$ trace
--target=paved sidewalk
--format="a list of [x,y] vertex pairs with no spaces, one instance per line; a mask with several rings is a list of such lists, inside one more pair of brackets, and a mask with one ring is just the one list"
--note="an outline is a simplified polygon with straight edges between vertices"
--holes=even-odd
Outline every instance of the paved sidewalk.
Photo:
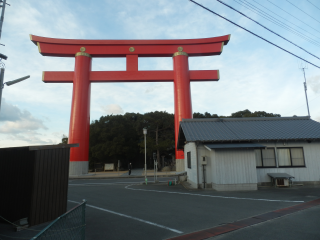
[[[83,175],[73,176],[69,176],[69,179],[94,179],[123,178],[143,178],[144,176],[144,170],[142,169],[132,169],[130,177],[128,174],[128,171],[123,171],[115,172],[117,171],[99,172],[90,172],[89,174]],[[170,177],[177,176],[183,174],[183,172],[180,172],[173,171],[169,172],[157,172],[157,177]],[[152,170],[147,170],[147,176],[150,177],[154,176],[154,171]]]
[[[133,169],[131,170],[131,174],[130,176],[142,176],[144,172],[143,169]],[[127,172],[126,172],[120,176],[129,176],[129,172],[128,170]]]

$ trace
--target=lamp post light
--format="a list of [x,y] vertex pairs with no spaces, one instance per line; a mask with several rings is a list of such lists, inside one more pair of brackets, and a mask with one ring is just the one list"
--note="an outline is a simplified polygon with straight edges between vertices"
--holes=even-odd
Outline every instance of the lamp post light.
[[147,128],[143,128],[144,139],[145,145],[145,182],[147,185],[147,175],[146,168],[147,170],[146,157],[146,140]]
[[9,86],[24,80],[30,77],[30,75],[14,80],[3,83],[4,75],[4,68],[1,68],[0,71],[0,109],[1,111],[1,107],[2,91],[3,87],[4,89],[4,85],[5,83],[8,87]]

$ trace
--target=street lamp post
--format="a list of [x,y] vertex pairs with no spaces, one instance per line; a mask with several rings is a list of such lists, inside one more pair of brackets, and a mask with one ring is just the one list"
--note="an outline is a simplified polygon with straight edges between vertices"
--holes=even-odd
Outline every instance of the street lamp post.
[[145,170],[145,182],[147,185],[147,175],[146,168],[147,170],[146,157],[146,140],[147,128],[143,128],[144,139],[145,145],[145,168],[144,166]]
[[1,107],[2,91],[3,87],[4,89],[4,85],[5,83],[8,87],[9,86],[24,80],[30,77],[29,75],[12,81],[10,81],[3,83],[4,77],[4,68],[1,68],[0,71],[0,109],[1,111]]

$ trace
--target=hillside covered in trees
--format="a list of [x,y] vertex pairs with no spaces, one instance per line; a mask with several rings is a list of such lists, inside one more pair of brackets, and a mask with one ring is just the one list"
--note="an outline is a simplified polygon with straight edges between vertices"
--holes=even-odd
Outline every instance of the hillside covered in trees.
[[[89,156],[90,168],[93,168],[95,163],[116,163],[120,160],[124,169],[130,161],[134,167],[143,167],[144,161],[144,137],[142,128],[148,128],[147,139],[147,165],[153,167],[152,153],[156,152],[158,160],[163,156],[167,159],[171,159],[174,154],[174,115],[166,112],[155,111],[143,114],[135,113],[127,113],[123,115],[111,115],[103,116],[98,120],[92,121],[90,125],[90,137]],[[230,118],[253,117],[280,117],[280,114],[267,113],[263,111],[252,112],[246,109],[246,110],[236,112],[231,114],[231,116],[220,116],[206,112],[204,114],[200,113],[194,113],[193,118]],[[67,143],[68,139],[64,136],[61,143]]]

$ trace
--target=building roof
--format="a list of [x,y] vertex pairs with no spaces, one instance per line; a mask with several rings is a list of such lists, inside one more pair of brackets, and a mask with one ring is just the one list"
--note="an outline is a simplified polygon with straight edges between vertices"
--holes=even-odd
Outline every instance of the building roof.
[[215,143],[211,144],[206,143],[204,146],[210,150],[211,149],[232,149],[236,148],[247,149],[255,148],[256,149],[262,148],[266,148],[266,146],[260,144],[254,143]]
[[180,123],[178,143],[178,148],[183,148],[184,142],[196,141],[207,142],[230,142],[275,141],[286,141],[309,140],[320,140],[320,123],[313,120],[308,117],[265,117],[263,118],[209,118],[187,119],[183,119]]

